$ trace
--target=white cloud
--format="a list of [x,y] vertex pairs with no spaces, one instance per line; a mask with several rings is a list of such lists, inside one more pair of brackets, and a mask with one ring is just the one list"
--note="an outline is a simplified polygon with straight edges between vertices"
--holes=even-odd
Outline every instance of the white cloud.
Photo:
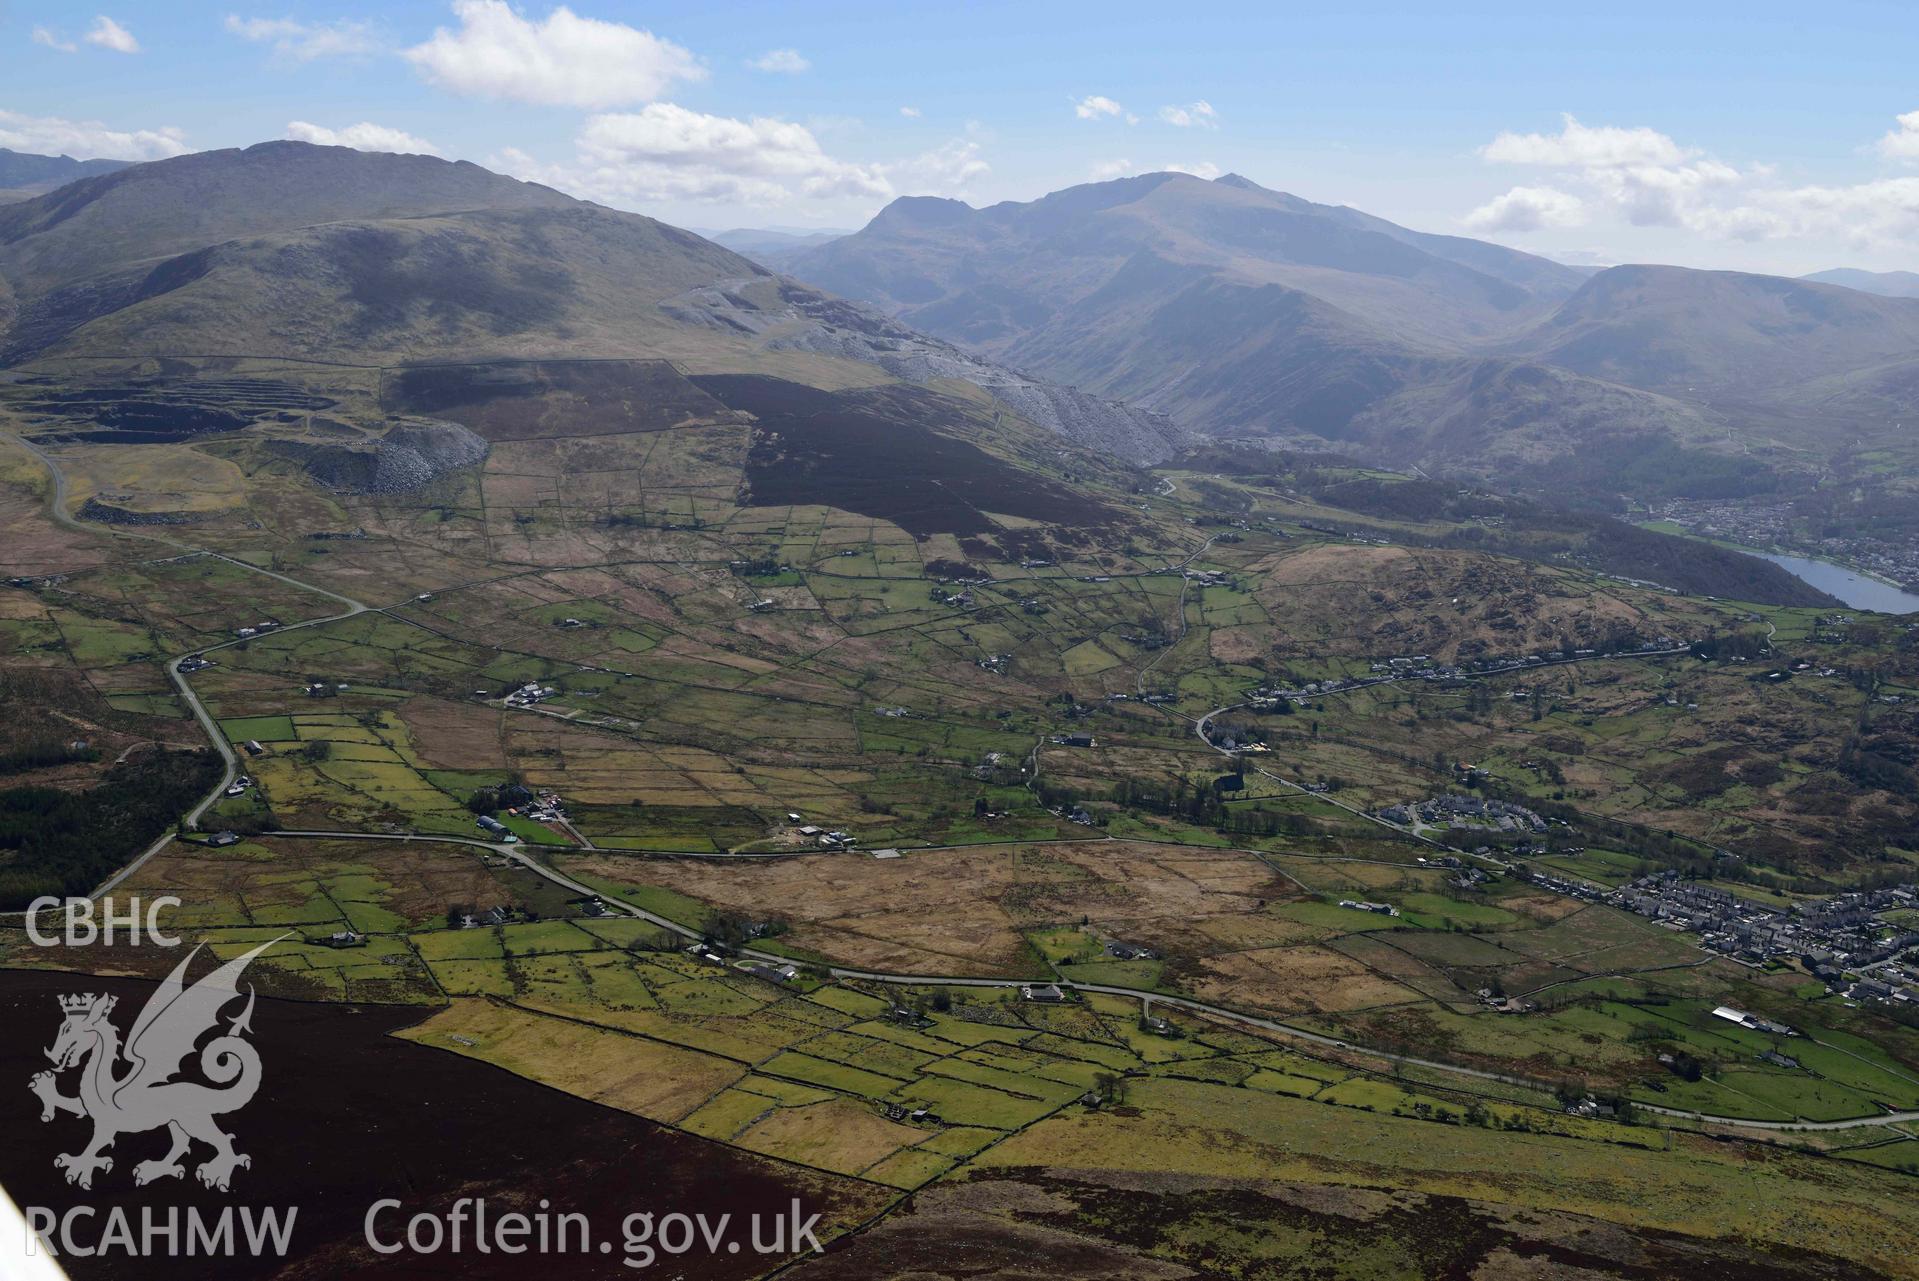
[[1902,160],[1919,160],[1919,111],[1912,111],[1896,116],[1896,128],[1885,134],[1878,143],[1878,150],[1884,157]]
[[318,145],[347,147],[363,151],[439,155],[438,149],[425,140],[400,130],[365,121],[339,129],[335,129],[302,121],[291,121],[286,127],[286,137]]
[[914,119],[921,118],[922,113],[921,109],[915,106],[901,106],[899,109],[899,114],[904,117]]
[[1100,95],[1090,95],[1076,101],[1074,108],[1076,117],[1083,120],[1096,120],[1104,117],[1117,118],[1125,117],[1127,113],[1122,105],[1113,99]]
[[901,195],[955,195],[990,172],[990,166],[983,157],[980,144],[969,139],[955,138],[906,162],[880,167],[881,175],[892,184]]
[[[1633,227],[1673,227],[1723,242],[1801,239],[1826,247],[1837,244],[1861,251],[1919,248],[1919,178],[1886,178],[1851,184],[1791,186],[1781,184],[1770,165],[1736,167],[1650,128],[1587,127],[1568,115],[1557,135],[1502,133],[1480,152],[1489,161],[1556,170],[1554,187],[1518,187],[1474,210],[1465,221],[1470,228],[1492,232],[1576,225],[1602,214]],[[1896,128],[1879,140],[1879,153],[1893,159],[1919,159],[1919,111],[1896,117]]]
[[511,146],[504,146],[496,152],[488,154],[484,161],[485,167],[516,175],[539,168],[541,163],[534,157],[522,149]]
[[[1740,171],[1649,127],[1587,126],[1568,113],[1558,134],[1503,132],[1479,152],[1490,163],[1559,170],[1593,202],[1634,226],[1725,228],[1732,225],[1723,198],[1766,177],[1763,170]],[[1468,214],[1465,225],[1482,231],[1529,231],[1551,226],[1571,226],[1583,221],[1588,204],[1575,195],[1553,187],[1518,187]]]
[[189,150],[181,130],[171,127],[127,131],[111,129],[98,121],[72,121],[55,117],[36,117],[0,110],[0,148],[39,154],[64,154],[83,159],[96,158],[145,161],[180,155]]
[[1089,181],[1100,182],[1150,173],[1180,173],[1208,180],[1218,178],[1225,171],[1218,165],[1209,161],[1170,161],[1154,165],[1142,165],[1124,157],[1094,163],[1088,170]]
[[811,131],[801,124],[765,117],[746,120],[703,114],[669,103],[655,103],[638,112],[590,116],[577,140],[577,156],[574,164],[542,167],[516,152],[499,157],[514,173],[610,204],[631,205],[670,200],[778,204],[794,199],[887,198],[894,192],[880,168],[841,161],[827,154]]
[[1543,228],[1577,226],[1584,220],[1585,205],[1577,196],[1548,187],[1521,187],[1515,187],[1469,213],[1462,222],[1468,229],[1484,233],[1537,231]]
[[380,44],[370,23],[348,19],[327,23],[308,23],[290,18],[245,18],[229,13],[224,22],[229,32],[255,43],[269,43],[276,53],[301,61],[334,56],[360,56],[377,52]]
[[1893,178],[1843,186],[1810,186],[1764,189],[1752,193],[1738,206],[1708,209],[1691,223],[1695,228],[1718,238],[1744,241],[1795,238],[1841,243],[1862,250],[1919,244],[1919,178]]
[[1159,118],[1169,125],[1184,128],[1217,128],[1217,113],[1210,103],[1202,99],[1184,106],[1165,106],[1160,109]]
[[786,205],[802,201],[867,203],[901,194],[958,195],[991,171],[979,140],[959,136],[909,159],[885,164],[857,164],[830,155],[807,126],[774,118],[735,119],[701,113],[666,102],[630,113],[605,113],[589,117],[576,141],[576,156],[568,163],[546,164],[515,148],[504,148],[486,158],[488,166],[580,196],[623,208],[643,208],[663,202]]
[[677,82],[703,79],[707,72],[689,50],[626,24],[581,17],[561,5],[536,24],[516,12],[503,0],[452,0],[459,29],[437,28],[429,40],[405,51],[405,55],[430,82],[462,94],[598,110],[657,99]]
[[64,38],[45,26],[35,26],[30,33],[33,42],[63,53],[74,53],[78,51],[78,45],[72,41]]
[[105,15],[97,15],[93,25],[83,37],[86,42],[109,50],[125,54],[135,54],[141,51],[138,42],[128,30],[113,19]]
[[1738,170],[1715,160],[1707,159],[1684,165],[1616,167],[1588,171],[1585,178],[1635,226],[1695,226],[1707,211],[1716,191],[1730,192],[1748,184],[1754,175],[1742,175]]
[[1487,161],[1540,167],[1601,168],[1679,165],[1699,153],[1678,146],[1669,136],[1646,127],[1624,128],[1612,126],[1587,127],[1569,114],[1562,116],[1562,131],[1557,135],[1502,133],[1479,151]]
[[811,69],[811,62],[795,49],[785,48],[769,51],[758,58],[751,61],[749,65],[763,72],[794,74],[803,73]]

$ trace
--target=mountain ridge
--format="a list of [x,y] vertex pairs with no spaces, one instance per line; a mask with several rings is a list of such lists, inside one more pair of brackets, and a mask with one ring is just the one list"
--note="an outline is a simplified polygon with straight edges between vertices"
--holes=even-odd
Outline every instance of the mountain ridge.
[[132,162],[109,159],[78,159],[64,154],[50,155],[22,152],[0,147],[0,189],[31,196],[41,194],[81,178],[104,174],[128,167]]
[[1890,297],[1919,297],[1919,272],[1899,270],[1895,271],[1877,272],[1851,268],[1835,268],[1802,276],[1800,279],[1839,286]]
[[1232,173],[1214,181],[1163,172],[1068,188],[1029,202],[1002,202],[979,209],[951,199],[911,198],[888,205],[863,230],[788,261],[793,274],[992,358],[1164,412],[1196,435],[1334,446],[1401,463],[1490,475],[1559,460],[1625,458],[1624,441],[1664,442],[1717,478],[1730,460],[1801,474],[1879,442],[1910,451],[1895,426],[1919,401],[1919,305],[1813,281],[1642,264],[1588,271],[1471,238],[1414,231],[1350,207],[1315,204]]
[[123,358],[226,354],[387,364],[474,359],[656,358],[714,371],[773,364],[837,385],[945,378],[971,382],[1046,429],[1130,459],[1166,456],[1182,439],[1155,417],[1016,374],[779,277],[729,249],[661,221],[585,202],[463,162],[277,142],[159,161],[76,182],[0,211],[0,366],[89,354]]

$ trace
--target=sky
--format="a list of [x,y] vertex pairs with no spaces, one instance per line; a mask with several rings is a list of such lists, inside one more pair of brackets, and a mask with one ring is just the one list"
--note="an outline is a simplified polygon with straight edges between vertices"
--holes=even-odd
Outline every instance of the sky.
[[1648,262],[1796,274],[1837,266],[1919,271],[1919,5],[1894,3],[1474,3],[1077,3],[1072,0],[852,3],[441,0],[244,5],[0,0],[0,146],[23,151],[142,160],[285,137],[462,159],[687,227],[855,228],[898,195],[942,195],[982,206],[1139,171],[1236,172],[1273,189],[1365,210],[1419,230],[1476,236],[1576,263]]

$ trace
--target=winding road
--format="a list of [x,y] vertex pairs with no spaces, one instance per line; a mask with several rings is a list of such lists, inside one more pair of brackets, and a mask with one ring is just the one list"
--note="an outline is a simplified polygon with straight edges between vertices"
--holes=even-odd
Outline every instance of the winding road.
[[[15,434],[6,437],[39,459],[52,478],[51,515],[57,524],[92,537],[136,538],[161,544],[189,555],[210,557],[345,605],[343,611],[290,624],[275,630],[282,632],[334,622],[370,611],[373,607],[349,597],[224,554],[186,545],[162,535],[89,525],[74,518],[67,510],[69,490],[67,477],[54,458],[36,443]],[[221,778],[182,818],[182,827],[194,828],[206,811],[221,799],[240,771],[237,757],[221,729],[180,669],[186,659],[245,643],[238,637],[171,658],[165,665],[166,674],[223,761]],[[148,848],[94,889],[90,897],[106,895],[135,873],[176,838],[174,831],[161,834]]]

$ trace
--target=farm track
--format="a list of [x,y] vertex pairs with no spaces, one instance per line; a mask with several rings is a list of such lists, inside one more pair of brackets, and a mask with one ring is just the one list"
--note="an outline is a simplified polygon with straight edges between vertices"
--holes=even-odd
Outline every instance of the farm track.
[[[1146,677],[1155,669],[1168,653],[1184,640],[1189,630],[1186,615],[1186,604],[1190,590],[1191,580],[1182,576],[1181,590],[1175,613],[1178,625],[1178,634],[1154,655],[1153,659],[1138,670],[1135,684],[1136,694],[1144,697]],[[1167,566],[1163,572],[1184,572],[1216,542],[1219,535],[1210,537],[1184,560]]]

